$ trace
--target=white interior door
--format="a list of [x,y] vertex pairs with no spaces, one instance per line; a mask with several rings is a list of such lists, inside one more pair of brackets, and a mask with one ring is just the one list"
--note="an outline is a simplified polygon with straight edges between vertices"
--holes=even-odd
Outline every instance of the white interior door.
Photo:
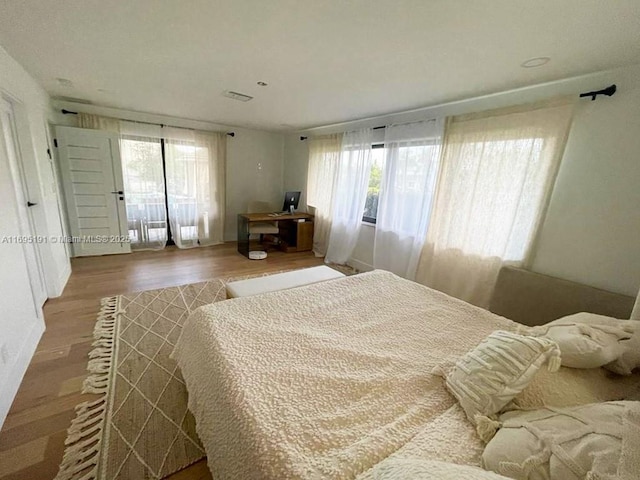
[[[0,218],[1,229],[0,236],[0,267],[3,271],[12,273],[11,279],[3,279],[2,283],[14,294],[2,291],[2,298],[12,300],[11,304],[14,308],[23,309],[20,315],[24,318],[29,313],[32,318],[41,318],[41,308],[47,297],[39,258],[35,242],[48,240],[36,238],[33,220],[29,211],[29,202],[22,164],[14,114],[12,106],[6,99],[0,97],[0,170],[2,186],[0,190],[3,194]],[[12,315],[3,308],[2,315]]]
[[58,153],[70,232],[73,238],[72,243],[74,256],[82,256],[126,253],[130,252],[124,195],[118,136],[106,131],[57,126],[56,131]]

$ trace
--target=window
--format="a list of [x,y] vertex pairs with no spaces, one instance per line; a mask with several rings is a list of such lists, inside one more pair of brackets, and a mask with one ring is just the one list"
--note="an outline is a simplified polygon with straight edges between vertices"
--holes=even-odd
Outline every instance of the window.
[[[412,195],[418,197],[422,194],[422,190],[428,187],[425,183],[425,171],[430,169],[429,164],[431,161],[431,155],[425,154],[425,144],[417,146],[415,145],[399,147],[398,151],[400,156],[403,158],[406,165],[405,175],[412,178],[403,178],[405,195],[409,197]],[[372,144],[372,166],[369,181],[369,185],[362,222],[377,224],[377,216],[381,183],[384,172],[387,156],[389,151],[383,143]],[[431,148],[438,148],[435,144]],[[419,214],[418,210],[415,214]]]
[[363,218],[362,220],[367,223],[375,224],[376,222],[381,181],[384,167],[385,157],[385,151],[384,144],[372,144],[372,166],[369,181],[369,185]]

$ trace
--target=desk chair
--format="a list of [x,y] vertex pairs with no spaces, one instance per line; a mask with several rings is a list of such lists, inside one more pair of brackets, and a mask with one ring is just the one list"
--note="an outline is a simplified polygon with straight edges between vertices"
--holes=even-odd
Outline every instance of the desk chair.
[[[279,237],[279,228],[277,222],[257,222],[255,223],[251,223],[249,227],[249,234],[256,234],[260,235],[260,243],[263,244],[264,235],[270,235],[275,237]],[[251,201],[248,205],[248,213],[269,213],[273,211],[272,207],[268,202],[258,201]]]

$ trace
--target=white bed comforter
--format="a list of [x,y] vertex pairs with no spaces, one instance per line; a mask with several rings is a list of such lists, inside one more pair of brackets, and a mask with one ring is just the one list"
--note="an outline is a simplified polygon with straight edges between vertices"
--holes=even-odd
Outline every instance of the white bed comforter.
[[515,329],[515,323],[382,270],[299,288],[221,302],[202,307],[189,317],[173,354],[185,379],[189,395],[189,406],[196,419],[198,433],[207,451],[209,467],[216,479],[341,479],[371,476],[369,469],[393,454],[473,464],[479,463],[482,445],[453,398],[445,389],[443,379],[429,373],[433,367],[449,356],[459,357],[496,329]]

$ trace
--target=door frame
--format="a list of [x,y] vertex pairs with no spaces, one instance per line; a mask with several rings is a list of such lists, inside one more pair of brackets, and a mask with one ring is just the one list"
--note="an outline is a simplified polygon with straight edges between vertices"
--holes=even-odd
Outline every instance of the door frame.
[[[67,238],[70,236],[67,215],[66,207],[59,163],[57,155],[57,149],[54,148],[55,126],[44,119],[44,128],[47,146],[47,151],[49,158],[49,162],[55,184],[57,201],[56,204],[59,216],[60,226],[63,236]],[[66,254],[68,258],[72,258],[72,251],[68,241],[64,241],[63,243]]]
[[[34,302],[36,309],[37,318],[42,319],[42,306],[48,297],[44,272],[44,267],[40,243],[48,240],[37,233],[36,222],[33,212],[26,204],[31,198],[38,199],[29,189],[26,173],[24,151],[21,139],[22,116],[25,112],[23,104],[4,91],[0,91],[0,110],[4,110],[6,104],[11,118],[8,127],[15,150],[15,166],[8,151],[6,153],[9,164],[10,174],[13,179],[14,195],[16,199],[18,219],[20,219],[19,228],[21,236],[32,240],[23,244]],[[3,136],[2,142],[5,148],[9,148],[4,138],[4,132],[0,132]]]

